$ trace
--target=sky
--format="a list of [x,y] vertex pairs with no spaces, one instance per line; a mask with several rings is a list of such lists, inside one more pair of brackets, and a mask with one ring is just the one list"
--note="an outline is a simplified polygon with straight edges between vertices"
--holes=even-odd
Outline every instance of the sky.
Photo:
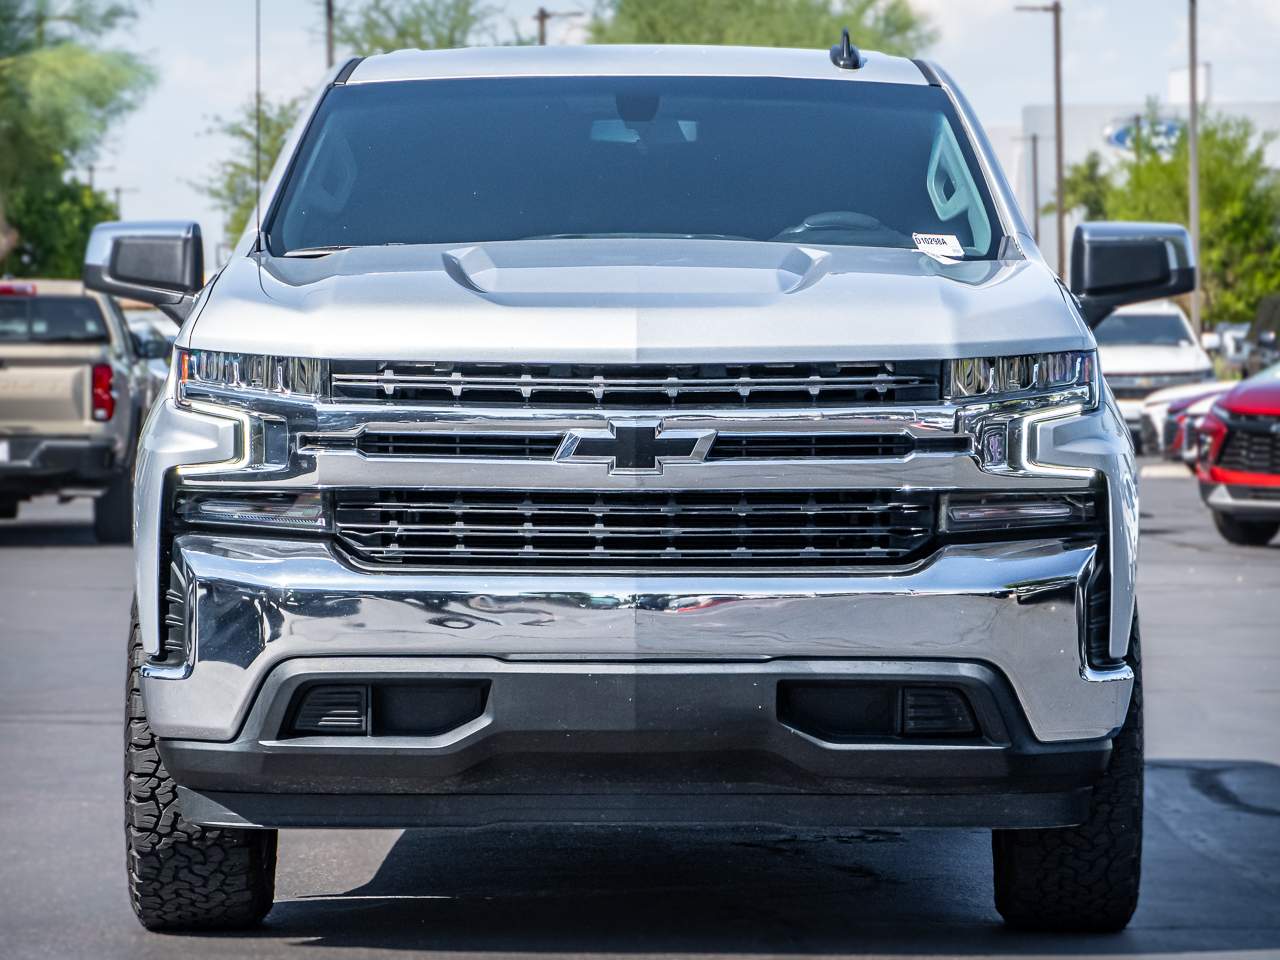
[[[157,82],[140,108],[113,129],[94,167],[95,186],[118,191],[126,219],[195,219],[201,223],[211,255],[222,238],[221,215],[196,186],[231,149],[226,139],[210,130],[218,117],[231,115],[254,96],[253,0],[152,0],[139,4],[140,18],[110,42],[143,55],[157,72]],[[1019,0],[913,0],[914,7],[931,17],[941,37],[925,54],[949,70],[987,127],[1018,126],[1024,106],[1052,101],[1052,36],[1050,15],[1014,11]],[[1068,104],[1130,102],[1168,95],[1170,71],[1187,67],[1187,0],[1063,0],[1064,98]],[[1212,104],[1280,99],[1280,0],[1212,0],[1200,3],[1200,61],[1210,63]],[[273,100],[312,91],[326,70],[322,21],[318,0],[262,0],[263,92]],[[525,34],[534,32],[532,15],[540,0],[498,0],[505,21],[518,23]],[[585,17],[551,22],[549,42],[581,42]],[[554,9],[590,11],[593,0],[557,0]]]

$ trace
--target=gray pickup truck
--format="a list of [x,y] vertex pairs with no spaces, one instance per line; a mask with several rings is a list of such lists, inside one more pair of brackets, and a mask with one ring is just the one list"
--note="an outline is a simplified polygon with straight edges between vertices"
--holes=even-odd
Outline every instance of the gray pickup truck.
[[1091,328],[1119,304],[1185,292],[1196,276],[1185,229],[1159,224],[1084,224],[1075,235],[1071,292],[1044,262],[972,111],[945,72],[928,63],[857,51],[846,39],[830,51],[695,47],[508,48],[396,53],[347,62],[316,93],[265,186],[257,219],[219,274],[200,286],[195,224],[102,224],[91,242],[84,275],[90,287],[149,301],[183,319],[171,379],[142,436],[136,495],[136,606],[130,632],[126,803],[129,887],[140,921],[152,929],[244,927],[271,909],[279,828],[612,822],[991,827],[997,907],[1010,924],[1037,929],[1119,930],[1137,904],[1142,820],[1142,694],[1135,588],[1138,518],[1136,471],[1129,431],[1099,372]]
[[14,518],[22,501],[41,494],[93,497],[93,530],[100,541],[112,543],[129,542],[132,520],[131,493],[135,446],[153,389],[148,383],[145,366],[151,352],[164,349],[134,339],[117,302],[109,296],[85,290],[79,282],[0,280],[0,518]]

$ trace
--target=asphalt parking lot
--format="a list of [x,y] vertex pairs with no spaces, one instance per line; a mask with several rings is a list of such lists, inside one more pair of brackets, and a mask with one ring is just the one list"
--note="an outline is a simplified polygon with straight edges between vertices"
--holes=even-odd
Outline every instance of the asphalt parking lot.
[[146,934],[131,917],[123,880],[120,716],[131,571],[128,550],[93,544],[87,503],[26,505],[16,522],[0,522],[0,932],[0,958],[297,957],[384,957],[415,951],[437,955],[822,956],[1280,956],[1280,541],[1263,550],[1232,547],[1220,540],[1181,468],[1149,463],[1144,475],[1141,598],[1147,695],[1148,803],[1143,901],[1128,932],[1109,938],[1035,938],[1006,932],[991,905],[989,835],[981,831],[810,832],[567,828],[463,831],[289,832],[282,834],[276,905],[262,928],[249,935],[178,937]]

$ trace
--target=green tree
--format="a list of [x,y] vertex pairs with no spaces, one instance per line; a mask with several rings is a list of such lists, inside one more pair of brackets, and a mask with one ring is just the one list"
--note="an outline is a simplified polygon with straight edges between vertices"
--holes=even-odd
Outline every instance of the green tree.
[[[1090,151],[1083,162],[1070,166],[1063,177],[1063,193],[1066,210],[1083,210],[1087,220],[1105,219],[1107,192],[1113,186],[1109,173],[1102,168],[1102,156],[1096,151]],[[1043,207],[1043,213],[1056,213],[1056,204],[1050,203]]]
[[[0,146],[0,261],[22,240],[16,220],[7,212],[23,192],[24,218],[29,226],[37,218],[30,206],[35,198],[61,195],[51,184],[74,166],[90,161],[109,125],[137,105],[153,78],[149,68],[132,54],[95,46],[103,34],[126,24],[135,15],[131,4],[96,0],[0,0]],[[43,245],[28,246],[29,250],[44,249]]]
[[30,178],[9,196],[8,217],[19,238],[17,244],[0,264],[0,272],[17,276],[31,276],[72,278],[80,276],[88,235],[95,224],[118,217],[118,210],[105,194],[77,180],[54,177]]
[[[1266,164],[1265,150],[1275,134],[1259,134],[1247,118],[1218,115],[1205,118],[1200,129],[1201,224],[1200,277],[1206,325],[1251,320],[1262,297],[1280,288],[1280,173]],[[1070,169],[1066,182],[1078,185],[1063,191],[1069,207],[1085,206],[1090,217],[1118,220],[1189,222],[1188,145],[1185,130],[1169,151],[1139,136],[1131,154],[1105,173],[1091,167],[1089,160]],[[1090,208],[1100,194],[1102,206]]]
[[703,0],[694,4],[686,0],[604,0],[589,29],[594,42],[629,43],[741,44],[767,46],[826,47],[836,42],[843,27],[849,27],[855,46],[893,54],[915,54],[936,40],[936,31],[908,0],[774,0]]
[[335,17],[335,40],[339,46],[361,56],[405,48],[428,49],[444,49],[496,42],[493,24],[499,8],[474,0],[367,0],[353,9],[338,8]]
[[[473,0],[366,0],[360,4],[338,5],[335,14],[335,43],[345,50],[362,56],[403,48],[433,49],[457,47],[482,42],[496,42],[493,24],[498,8]],[[194,184],[222,210],[224,237],[232,242],[239,237],[253,212],[257,191],[255,109],[250,101],[233,117],[216,117],[213,131],[232,139],[230,156],[216,165],[208,182]],[[257,148],[262,177],[271,170],[302,105],[302,98],[274,102],[264,98],[261,107],[261,138]]]
[[[264,98],[261,103],[260,124],[260,141],[255,120],[255,106],[252,100],[231,118],[216,117],[213,131],[231,139],[233,145],[231,156],[216,165],[208,182],[194,185],[211,198],[223,213],[224,238],[232,243],[240,236],[253,212],[258,195],[259,174],[265,181],[301,108],[302,99],[298,98],[276,102]],[[254,149],[255,141],[259,144],[259,165],[255,164]]]

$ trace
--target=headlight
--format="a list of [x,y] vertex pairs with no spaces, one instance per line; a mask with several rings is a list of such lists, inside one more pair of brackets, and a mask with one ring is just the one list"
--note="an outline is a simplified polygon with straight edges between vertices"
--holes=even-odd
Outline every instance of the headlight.
[[1034,462],[1029,438],[1037,423],[1045,419],[1098,409],[1100,392],[1095,351],[1061,352],[952,360],[948,366],[947,398],[960,405],[959,416],[961,429],[975,437],[978,462],[987,472],[1087,477],[1091,471]]
[[1030,409],[1039,406],[1081,403],[1088,409],[1096,408],[1098,397],[1096,378],[1096,357],[1092,350],[960,359],[949,362],[949,398],[957,402],[1009,403]]
[[175,351],[175,400],[182,403],[189,394],[204,388],[211,390],[228,390],[286,397],[316,398],[324,391],[327,379],[327,361],[311,358],[286,357],[202,350]]
[[176,515],[187,523],[200,525],[264,527],[302,531],[324,532],[330,528],[327,500],[321,492],[278,493],[246,492],[213,492],[179,491],[175,507]]

